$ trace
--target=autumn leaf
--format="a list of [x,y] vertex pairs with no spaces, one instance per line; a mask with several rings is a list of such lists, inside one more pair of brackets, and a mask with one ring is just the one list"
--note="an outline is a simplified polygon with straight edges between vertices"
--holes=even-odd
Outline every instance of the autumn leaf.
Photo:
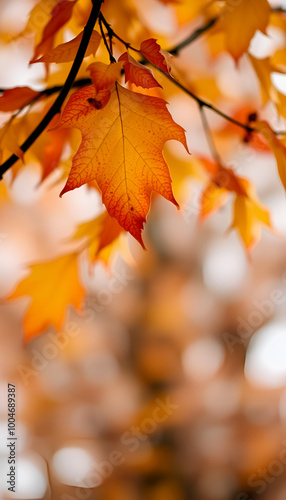
[[28,87],[15,87],[15,88],[4,90],[0,98],[0,112],[11,112],[23,108],[29,104],[40,95],[40,92],[35,91]]
[[[68,42],[59,45],[38,59],[31,61],[31,64],[42,62],[47,63],[61,63],[70,62],[74,60],[76,55],[83,36],[83,30],[79,35]],[[91,36],[90,41],[87,48],[85,54],[85,58],[91,55],[95,55],[101,41],[101,37],[98,32],[94,30]]]
[[90,181],[95,179],[102,193],[103,202],[111,216],[115,217],[121,226],[128,231],[143,245],[141,234],[150,206],[150,196],[152,191],[159,193],[168,200],[177,205],[173,195],[168,167],[162,155],[162,149],[166,141],[173,139],[180,141],[188,152],[184,130],[174,122],[167,108],[164,100],[129,91],[116,83],[111,90],[111,97],[103,109],[97,110],[88,102],[94,95],[94,86],[84,88],[72,95],[65,108],[58,127],[76,127],[82,132],[82,142],[77,153],[74,158],[70,174],[61,195]]
[[219,163],[213,160],[203,157],[199,157],[205,169],[211,176],[211,183],[217,187],[230,191],[235,192],[240,195],[245,196],[247,195],[242,179],[236,175],[234,171],[230,168],[225,167]]
[[31,64],[37,60],[41,54],[45,54],[51,51],[53,47],[55,35],[69,20],[72,14],[73,8],[77,0],[72,1],[66,0],[61,0],[53,9],[51,13],[51,18],[45,26],[41,40],[36,46],[34,52],[33,58],[31,59],[30,64]]
[[104,63],[100,62],[96,62],[89,65],[87,69],[90,73],[91,78],[97,92],[104,89],[107,89],[115,82],[120,78],[122,66],[123,66],[123,61],[117,63],[113,63],[108,65]]
[[38,150],[39,159],[42,167],[42,172],[41,183],[48,175],[58,167],[60,162],[65,145],[70,137],[70,131],[66,129],[62,129],[55,131],[50,131],[46,140],[39,148],[34,148]]
[[248,196],[243,196],[237,195],[234,202],[232,228],[237,229],[241,237],[248,252],[254,248],[260,238],[261,232],[261,228],[263,225],[271,229],[272,227],[268,210],[257,198],[254,188],[250,182],[243,178],[244,185],[247,192]]
[[87,239],[89,242],[89,253],[91,262],[95,262],[96,260],[101,259],[107,264],[111,253],[115,243],[120,234],[125,230],[118,224],[116,219],[112,217],[106,211],[91,221],[81,224],[78,228],[74,236],[74,239]]
[[154,77],[151,69],[146,67],[138,62],[127,52],[123,53],[117,61],[124,61],[125,83],[129,82],[138,86],[145,88],[162,87],[157,81]]
[[270,11],[270,7],[267,0],[241,0],[233,2],[233,0],[226,0],[225,6],[221,15],[220,26],[224,34],[226,48],[233,58],[237,62],[244,52],[246,52],[249,46],[251,40],[258,29],[264,33],[269,21]]
[[268,143],[275,157],[277,163],[278,173],[282,183],[286,190],[286,148],[279,140],[276,136],[269,124],[265,121],[257,121],[255,122],[251,122],[251,126],[256,130],[262,134]]
[[140,51],[143,56],[154,65],[166,73],[171,76],[171,61],[172,55],[162,49],[155,39],[151,38],[142,42],[140,47]]
[[[250,132],[238,126],[234,123],[230,122],[226,122],[223,127],[219,130],[215,132],[216,137],[219,137],[225,142],[233,136],[238,138],[241,141],[250,146],[254,149],[261,152],[269,152],[270,148],[265,139],[256,133]],[[249,126],[250,117],[255,114],[253,104],[245,104],[244,106],[236,110],[230,117],[241,123],[245,124],[245,126]]]
[[202,220],[218,211],[223,206],[227,199],[229,192],[233,192],[242,197],[247,196],[247,194],[243,178],[237,176],[233,170],[225,167],[217,162],[200,156],[200,160],[206,171],[210,174],[211,178],[201,195],[201,200],[200,219]]
[[274,66],[270,58],[258,59],[248,54],[248,56],[255,72],[259,80],[263,104],[266,104],[269,100],[273,101],[279,114],[285,118],[286,118],[286,96],[276,89],[272,82],[271,75],[273,72],[285,74],[285,71]]
[[15,299],[19,297],[29,295],[32,299],[25,316],[23,325],[25,334],[25,342],[29,341],[43,332],[52,324],[59,331],[64,321],[66,313],[66,307],[70,304],[79,310],[84,295],[84,291],[79,281],[78,274],[77,254],[68,254],[51,261],[35,264],[30,267],[31,273],[29,276],[19,283],[16,289],[7,299]]
[[0,133],[0,161],[2,160],[3,152],[4,151],[6,150],[14,154],[20,159],[24,162],[24,153],[19,144],[17,138],[11,125],[12,125],[11,119],[1,128]]
[[228,192],[223,188],[218,187],[214,183],[210,182],[203,191],[201,196],[200,205],[200,211],[199,218],[202,220],[206,219],[208,216],[212,215],[217,211],[224,205],[228,198]]

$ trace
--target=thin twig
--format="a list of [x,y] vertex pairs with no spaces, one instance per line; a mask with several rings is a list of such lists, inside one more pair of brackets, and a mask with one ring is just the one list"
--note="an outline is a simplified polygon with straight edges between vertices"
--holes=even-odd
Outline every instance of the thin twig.
[[198,103],[200,113],[203,127],[208,144],[211,153],[214,159],[218,164],[222,164],[222,162],[219,154],[216,148],[209,125],[206,115],[205,111],[204,106]]
[[[73,85],[83,59],[95,24],[97,20],[103,0],[98,0],[93,3],[93,5],[90,16],[85,27],[81,42],[74,61],[65,83],[62,88],[57,98],[47,113],[35,129],[21,146],[21,149],[25,152],[30,147],[49,124],[55,115],[60,112],[62,104],[63,104],[69,92]],[[14,153],[0,166],[0,180],[4,173],[19,159]]]
[[218,19],[218,17],[213,17],[215,18],[212,18],[208,21],[201,27],[194,31],[193,33],[180,43],[168,50],[169,53],[173,55],[177,55],[183,48],[187,46],[193,42],[214,25]]
[[115,63],[116,61],[116,60],[113,55],[111,50],[112,44],[111,39],[112,41],[112,36],[110,35],[110,31],[108,31],[108,34],[110,41],[111,48],[107,42],[106,37],[103,30],[102,21],[101,17],[99,15],[99,25],[102,37],[109,56],[110,62],[111,63]]

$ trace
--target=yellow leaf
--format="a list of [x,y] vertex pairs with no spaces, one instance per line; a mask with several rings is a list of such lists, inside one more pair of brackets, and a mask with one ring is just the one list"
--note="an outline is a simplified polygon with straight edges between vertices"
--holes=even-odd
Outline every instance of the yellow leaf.
[[12,122],[9,120],[3,127],[0,132],[0,151],[7,150],[11,153],[15,154],[16,156],[24,162],[24,153],[22,149],[20,147],[18,143],[14,132],[12,126],[11,128]]
[[209,216],[213,214],[221,208],[225,203],[228,197],[229,193],[226,189],[218,187],[214,183],[209,183],[202,193],[201,200],[200,219],[205,219]]
[[271,229],[272,227],[268,210],[257,198],[254,188],[250,182],[245,179],[242,179],[248,196],[236,195],[233,208],[233,218],[232,227],[237,229],[242,239],[247,250],[248,251],[252,250],[259,240],[261,233],[261,226],[264,225]]
[[251,126],[261,133],[265,138],[269,145],[276,159],[279,176],[284,187],[286,190],[286,147],[279,140],[276,136],[269,124],[265,121],[258,121],[256,122],[252,122]]
[[78,226],[74,239],[79,239],[86,238],[89,242],[89,250],[91,263],[97,261],[95,260],[102,259],[107,264],[110,255],[114,247],[114,244],[118,238],[118,237],[124,230],[118,223],[115,218],[111,217],[107,212],[103,213],[91,221],[82,224]]
[[31,266],[31,273],[28,277],[18,284],[17,288],[7,299],[13,299],[30,294],[32,300],[24,319],[24,323],[25,341],[28,341],[44,332],[50,325],[54,325],[57,330],[61,329],[65,317],[67,305],[72,304],[75,308],[80,309],[84,293],[84,291],[79,281],[78,275],[77,254],[68,254],[54,260],[34,265]]
[[267,0],[242,0],[236,1],[230,0],[226,0],[225,6],[221,18],[220,25],[224,33],[226,48],[236,62],[248,48],[251,40],[257,30],[263,31],[264,33],[269,21],[270,11],[270,7]]
[[273,84],[271,78],[271,73],[276,72],[284,74],[286,72],[282,69],[280,69],[275,66],[270,58],[258,59],[248,54],[250,61],[257,76],[259,80],[260,84],[262,99],[263,104],[266,104],[271,99],[275,105],[277,110],[280,115],[286,118],[286,96],[277,90]]

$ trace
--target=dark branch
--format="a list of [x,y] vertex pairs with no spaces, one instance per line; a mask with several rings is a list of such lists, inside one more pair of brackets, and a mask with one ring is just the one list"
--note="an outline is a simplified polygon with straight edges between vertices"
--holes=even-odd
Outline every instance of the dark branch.
[[[84,33],[76,56],[68,76],[65,83],[61,88],[59,95],[47,113],[42,120],[22,145],[21,148],[24,152],[30,147],[49,124],[55,115],[60,112],[62,105],[74,83],[76,77],[84,57],[95,24],[98,18],[101,6],[104,0],[98,0],[93,3],[93,5],[90,16],[84,29]],[[13,154],[0,166],[0,180],[4,173],[18,160],[17,156]],[[48,88],[44,93],[47,95]]]
[[[71,88],[81,87],[92,83],[89,78],[75,79],[84,56],[93,29],[96,21],[99,17],[107,30],[108,36],[116,38],[128,48],[140,52],[132,47],[115,33],[100,12],[100,7],[104,0],[93,0],[93,6],[91,14],[87,24],[84,30],[84,34],[76,57],[65,84],[51,87],[41,91],[39,98],[43,96],[49,96],[55,93],[60,92],[57,99],[43,119],[36,128],[22,145],[21,148],[24,152],[30,147],[44,130],[53,118],[61,109],[61,107]],[[169,78],[173,83],[197,102],[201,109],[205,107],[211,110],[228,121],[249,132],[258,132],[250,126],[236,120],[211,104],[200,98],[188,89],[165,73],[162,72],[164,76]],[[201,27],[197,29],[184,40],[172,48],[167,51],[171,54],[176,55],[185,47],[193,42],[212,27],[218,19],[218,16],[209,20]],[[15,155],[11,155],[0,167],[0,181],[3,175],[19,158]],[[275,7],[270,10],[276,13],[284,13],[286,10],[282,7]],[[286,131],[275,131],[275,135],[284,135]],[[143,64],[152,64],[144,59],[143,59],[139,61]],[[0,89],[1,93],[7,89]],[[159,71],[158,67],[154,67]]]

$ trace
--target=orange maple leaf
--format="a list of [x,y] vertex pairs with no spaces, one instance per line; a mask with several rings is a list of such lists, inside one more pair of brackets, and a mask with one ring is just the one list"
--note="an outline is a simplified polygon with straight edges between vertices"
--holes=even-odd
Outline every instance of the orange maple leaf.
[[[38,59],[31,61],[31,64],[42,62],[49,63],[60,63],[69,62],[74,60],[76,55],[83,36],[83,31],[74,38],[68,42],[59,45]],[[101,41],[101,37],[98,32],[94,30],[92,33],[84,58],[90,55],[95,55]]]
[[144,88],[162,87],[157,81],[154,77],[151,69],[146,67],[138,62],[127,52],[125,52],[119,57],[118,61],[124,61],[125,83],[129,82],[141,87]]
[[37,60],[41,54],[45,54],[52,50],[56,33],[68,22],[72,14],[73,8],[77,0],[72,1],[66,0],[61,0],[53,9],[51,13],[51,18],[48,22],[44,29],[41,41],[37,44],[35,48],[33,57],[30,62],[30,65]]
[[78,151],[73,159],[72,167],[67,181],[61,195],[95,179],[102,193],[103,202],[111,216],[115,217],[121,226],[132,234],[144,247],[141,234],[150,206],[151,191],[155,191],[176,205],[178,205],[173,195],[169,170],[162,154],[162,149],[166,141],[173,139],[180,141],[188,151],[184,129],[174,122],[166,106],[166,102],[162,99],[132,92],[115,83],[111,89],[111,94],[108,103],[101,109],[97,110],[91,103],[95,92],[93,86],[85,87],[72,95],[65,108],[58,127],[76,127],[82,132],[82,141]]
[[32,301],[25,316],[23,325],[25,333],[25,341],[29,341],[45,331],[50,325],[54,325],[57,330],[61,329],[65,316],[67,304],[71,304],[78,310],[81,306],[84,294],[84,290],[79,282],[78,275],[77,254],[74,253],[62,256],[54,260],[37,264],[31,266],[31,274],[17,285],[16,289],[7,299],[14,299],[23,296],[28,295],[32,297]]
[[142,42],[140,47],[140,51],[143,56],[154,65],[169,75],[172,76],[170,72],[171,68],[171,61],[172,55],[162,49],[155,39],[151,38]]
[[108,65],[104,63],[100,62],[96,62],[89,65],[87,69],[90,73],[91,78],[97,92],[102,90],[107,89],[115,82],[120,78],[123,62],[112,63]]

